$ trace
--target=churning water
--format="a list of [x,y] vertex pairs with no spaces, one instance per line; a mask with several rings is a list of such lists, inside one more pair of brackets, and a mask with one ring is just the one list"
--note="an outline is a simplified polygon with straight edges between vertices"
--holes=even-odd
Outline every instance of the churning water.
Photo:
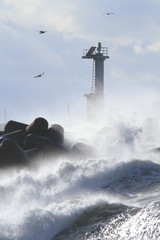
[[160,150],[152,151],[150,150],[160,146],[160,129],[158,123],[152,119],[148,119],[142,126],[130,126],[125,123],[120,123],[115,126],[108,126],[100,130],[91,129],[87,131],[93,133],[88,137],[81,131],[80,137],[82,141],[87,141],[94,149],[94,153],[86,157],[71,159],[67,158],[55,159],[44,159],[39,164],[35,163],[31,168],[1,170],[0,175],[0,240],[109,240],[139,240],[160,239]]

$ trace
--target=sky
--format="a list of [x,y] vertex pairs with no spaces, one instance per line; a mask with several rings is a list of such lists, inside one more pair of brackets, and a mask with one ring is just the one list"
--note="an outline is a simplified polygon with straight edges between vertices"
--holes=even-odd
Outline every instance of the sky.
[[[92,46],[97,46],[100,41],[103,47],[107,47],[110,58],[105,61],[104,66],[105,70],[104,75],[106,103],[106,107],[112,116],[119,113],[118,117],[123,117],[123,112],[127,115],[131,113],[139,115],[143,112],[146,116],[158,118],[160,110],[160,69],[159,65],[160,61],[160,17],[159,13],[160,5],[160,0],[87,0],[83,1],[79,0],[0,0],[0,74],[0,122],[14,120],[28,123],[37,117],[44,117],[51,123],[78,122],[86,118],[86,99],[83,95],[90,92],[92,77],[92,59],[82,59],[83,49],[88,49]],[[34,78],[34,76],[44,72],[44,75],[40,78]],[[46,34],[39,34],[38,30],[46,30]],[[105,15],[106,11],[115,13],[111,15]]]

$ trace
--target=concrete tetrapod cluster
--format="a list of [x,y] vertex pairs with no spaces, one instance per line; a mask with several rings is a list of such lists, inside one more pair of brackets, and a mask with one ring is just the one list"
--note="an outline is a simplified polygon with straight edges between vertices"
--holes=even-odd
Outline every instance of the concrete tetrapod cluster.
[[27,166],[33,159],[50,157],[57,156],[82,157],[86,157],[91,150],[91,147],[86,144],[82,143],[76,143],[71,146],[73,147],[68,147],[64,142],[64,129],[61,125],[57,124],[53,124],[49,127],[48,121],[42,117],[38,117],[32,122],[29,125],[27,124],[11,120],[6,123],[4,130],[0,132],[0,168],[4,167],[19,166]]

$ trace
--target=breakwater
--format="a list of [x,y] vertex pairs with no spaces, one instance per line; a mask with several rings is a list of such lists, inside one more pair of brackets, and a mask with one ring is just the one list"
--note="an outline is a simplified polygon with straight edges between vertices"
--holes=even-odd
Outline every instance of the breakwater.
[[91,154],[92,150],[91,146],[82,142],[78,142],[68,145],[64,135],[64,128],[59,124],[52,124],[51,127],[46,119],[41,117],[38,117],[29,124],[24,123],[12,120],[8,121],[5,126],[3,131],[1,131],[0,140],[0,168],[4,167],[19,166],[19,167],[26,166],[33,162],[36,159],[43,159],[49,157],[53,158],[58,156],[63,157],[75,158],[78,157],[85,157],[85,155],[89,156]]

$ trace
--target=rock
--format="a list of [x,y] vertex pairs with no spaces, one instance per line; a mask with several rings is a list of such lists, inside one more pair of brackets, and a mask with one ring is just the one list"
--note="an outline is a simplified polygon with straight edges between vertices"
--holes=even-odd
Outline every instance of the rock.
[[48,121],[45,119],[41,117],[36,118],[31,124],[29,124],[26,128],[26,132],[29,134],[36,134],[41,136],[45,136],[47,135],[48,125]]
[[0,167],[20,166],[23,166],[27,164],[28,162],[28,158],[24,151],[22,149],[14,140],[10,139],[5,139],[1,142],[0,147]]
[[7,122],[4,128],[4,134],[12,132],[19,130],[26,130],[26,128],[28,125],[24,123],[19,122],[12,120],[11,120]]
[[64,129],[61,125],[57,124],[52,124],[50,128],[48,130],[47,135],[51,140],[52,138],[53,143],[56,145],[63,145],[64,141]]
[[36,148],[43,149],[47,146],[52,146],[53,144],[50,138],[34,134],[28,134],[25,139],[24,142],[24,146],[25,144],[26,149]]
[[26,131],[24,130],[19,130],[15,131],[5,134],[0,137],[2,140],[5,139],[11,139],[15,141],[20,147],[24,148],[24,140],[27,135]]

